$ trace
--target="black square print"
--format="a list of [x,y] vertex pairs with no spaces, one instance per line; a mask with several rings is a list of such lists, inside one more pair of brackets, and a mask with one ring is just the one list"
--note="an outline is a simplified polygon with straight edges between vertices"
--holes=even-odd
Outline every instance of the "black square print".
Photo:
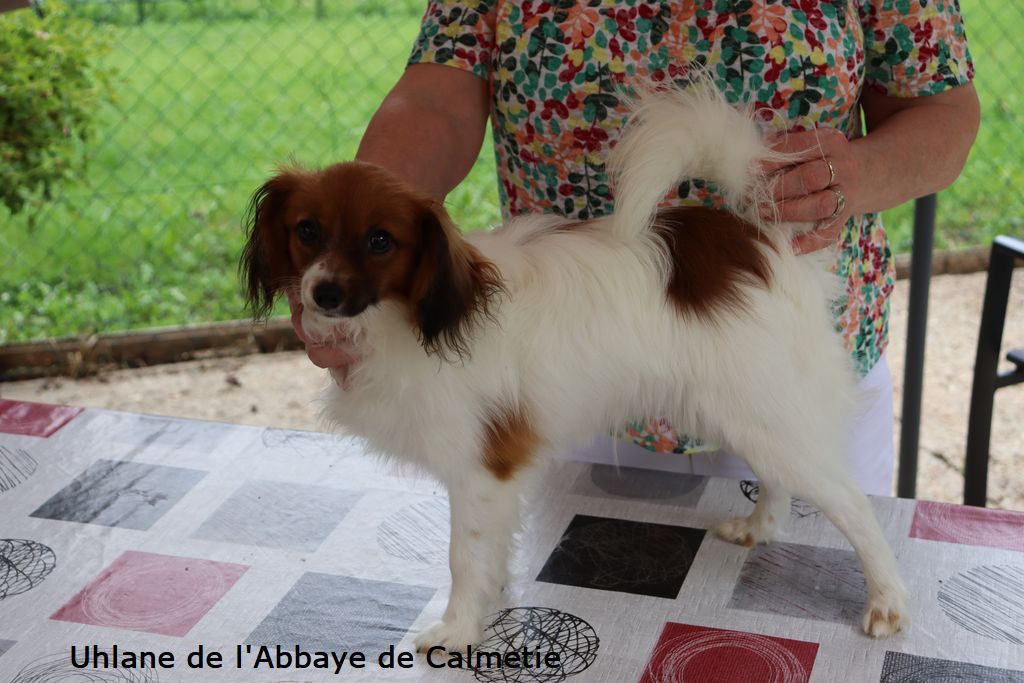
[[853,551],[797,544],[777,543],[752,549],[743,566],[729,604],[731,608],[841,623],[859,622],[867,597],[866,585],[857,556]]
[[69,484],[32,513],[33,517],[95,524],[143,530],[147,530],[207,474],[198,470],[122,461],[98,460]]
[[932,683],[936,681],[953,681],[995,683],[1024,683],[1024,671],[1014,671],[961,662],[930,658],[890,651],[885,656],[880,683]]
[[315,551],[321,543],[334,529],[362,494],[355,492],[324,487],[273,481],[256,480],[246,482],[221,505],[199,528],[191,537],[201,539],[291,549],[310,552]]
[[686,527],[577,515],[573,519],[537,577],[537,581],[668,598],[677,596],[705,534],[705,530]]
[[305,573],[249,636],[245,643],[256,645],[279,645],[293,648],[297,645],[306,650],[351,650],[371,651],[382,650],[402,639],[435,592],[433,588],[310,572]]

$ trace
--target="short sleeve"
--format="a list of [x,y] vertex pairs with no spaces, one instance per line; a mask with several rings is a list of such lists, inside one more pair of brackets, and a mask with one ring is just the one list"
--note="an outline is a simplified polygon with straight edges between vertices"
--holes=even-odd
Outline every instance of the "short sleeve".
[[429,0],[410,59],[408,64],[433,63],[456,67],[468,71],[484,79],[489,79],[494,38],[495,0]]
[[973,80],[974,70],[958,0],[861,0],[860,17],[864,30],[865,68],[865,84],[878,92],[897,97],[911,97],[935,94]]

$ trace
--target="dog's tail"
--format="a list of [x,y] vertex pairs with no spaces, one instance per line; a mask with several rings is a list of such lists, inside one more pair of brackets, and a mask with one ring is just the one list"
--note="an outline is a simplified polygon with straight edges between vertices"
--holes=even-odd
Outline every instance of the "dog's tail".
[[760,226],[756,208],[770,193],[768,183],[761,169],[761,162],[784,158],[770,149],[750,111],[742,111],[729,104],[708,75],[696,78],[687,88],[643,89],[633,99],[630,117],[622,136],[610,155],[609,167],[616,194],[613,232],[627,240],[650,228],[661,200],[686,179],[701,179],[713,182],[730,210]]

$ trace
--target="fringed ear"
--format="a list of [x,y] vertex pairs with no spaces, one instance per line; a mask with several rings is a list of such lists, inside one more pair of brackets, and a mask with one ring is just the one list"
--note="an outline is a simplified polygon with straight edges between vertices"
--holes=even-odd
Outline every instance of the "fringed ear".
[[432,203],[424,212],[421,222],[423,247],[412,290],[412,305],[424,349],[446,359],[452,354],[461,358],[469,355],[471,346],[467,338],[473,326],[480,317],[492,317],[491,307],[503,288],[497,268],[463,240],[443,208]]
[[275,296],[283,287],[286,279],[297,274],[290,258],[289,247],[289,232],[283,223],[282,212],[287,198],[294,186],[294,176],[286,172],[273,177],[255,192],[248,208],[246,221],[247,241],[242,253],[239,265],[239,274],[244,284],[247,305],[256,319],[265,318],[270,312]]

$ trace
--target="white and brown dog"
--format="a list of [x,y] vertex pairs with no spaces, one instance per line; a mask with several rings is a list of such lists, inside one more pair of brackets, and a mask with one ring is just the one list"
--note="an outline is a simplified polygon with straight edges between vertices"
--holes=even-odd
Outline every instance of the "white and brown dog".
[[[862,562],[869,593],[862,629],[873,637],[891,634],[906,624],[906,589],[868,501],[845,470],[843,453],[854,403],[854,377],[828,309],[837,287],[824,255],[795,256],[790,246],[793,226],[759,223],[754,208],[767,189],[759,163],[772,157],[752,116],[735,111],[707,86],[643,95],[613,156],[617,193],[615,215],[583,222],[548,216],[521,216],[492,231],[460,234],[440,204],[371,164],[347,162],[318,171],[284,170],[256,192],[242,267],[254,313],[265,316],[276,294],[288,290],[301,296],[305,332],[334,340],[351,362],[336,370],[327,401],[328,417],[381,453],[414,462],[440,478],[450,492],[452,589],[443,619],[418,635],[416,645],[457,647],[480,641],[483,617],[503,586],[525,483],[545,457],[643,415],[662,415],[674,425],[740,453],[760,480],[761,495],[751,516],[722,522],[714,529],[725,539],[748,546],[777,537],[789,515],[791,494],[818,506],[848,538]],[[664,195],[687,177],[713,180],[742,215],[696,207],[657,208]]]

